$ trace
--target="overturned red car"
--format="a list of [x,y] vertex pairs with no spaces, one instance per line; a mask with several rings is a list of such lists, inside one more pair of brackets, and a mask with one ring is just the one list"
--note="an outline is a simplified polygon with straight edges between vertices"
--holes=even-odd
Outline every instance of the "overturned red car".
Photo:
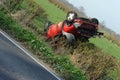
[[79,38],[81,38],[85,40],[85,41],[89,41],[87,40],[92,37],[99,36],[103,35],[103,34],[102,32],[98,32],[98,29],[99,21],[95,18],[90,19],[86,18],[78,17],[76,13],[72,11],[68,12],[68,13],[66,17],[67,19],[65,21],[54,24],[52,24],[49,20],[46,24],[44,30],[45,34],[48,39],[52,39],[54,41],[56,37],[58,38],[62,36],[65,36],[67,38],[68,42],[71,42]]

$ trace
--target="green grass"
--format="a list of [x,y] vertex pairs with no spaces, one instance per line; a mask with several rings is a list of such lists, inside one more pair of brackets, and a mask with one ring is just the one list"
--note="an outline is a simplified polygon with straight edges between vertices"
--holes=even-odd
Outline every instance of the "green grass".
[[63,21],[66,17],[65,18],[66,14],[62,9],[61,11],[58,7],[57,9],[57,6],[56,6],[48,1],[49,0],[35,0],[46,12],[48,15],[48,19],[54,22],[56,22]]
[[[50,62],[47,62],[53,64],[53,68],[60,72],[61,72],[62,75],[67,76],[68,76],[69,79],[66,80],[79,80],[80,76],[82,77],[80,78],[84,77],[82,78],[84,79],[80,79],[82,80],[85,79],[85,76],[80,72],[81,70],[77,68],[69,61],[69,57],[64,56],[64,57],[59,56],[55,55],[51,52],[50,48],[46,47],[46,45],[44,45],[43,41],[39,41],[37,38],[37,35],[35,38],[35,35],[30,32],[26,31],[27,30],[22,29],[22,27],[17,25],[17,23],[15,26],[15,22],[14,24],[10,24],[11,26],[7,28],[11,29],[14,34],[18,35],[18,39],[22,41],[26,41],[32,46],[32,50],[36,50],[34,51],[39,52],[43,53],[38,55],[43,55],[46,60]],[[66,13],[63,11],[59,9],[54,5],[52,4],[47,0],[35,0],[40,6],[44,8],[44,9],[48,15],[48,19],[54,22],[58,22],[64,20],[65,18]],[[98,47],[103,49],[103,51],[114,56],[119,59],[120,59],[120,54],[119,56],[120,50],[120,48],[116,46],[116,45],[104,38],[99,39],[97,38],[93,39],[91,39],[90,42],[93,43]],[[39,17],[35,19],[34,18],[34,23],[37,25],[39,29],[43,29],[43,22],[42,22],[43,20]],[[23,7],[27,6],[25,4],[27,3],[25,3],[21,5],[23,6],[21,7]],[[5,20],[2,24],[7,20],[9,19],[5,19]],[[4,23],[6,24],[2,26],[4,26],[9,23]],[[3,18],[3,17],[4,16],[0,17]],[[0,14],[3,15],[5,14]],[[38,26],[41,25],[40,27]],[[20,32],[19,34],[17,33]],[[5,28],[6,30],[6,26]],[[115,74],[114,72],[113,74]],[[70,74],[70,78],[69,76]]]
[[109,54],[117,58],[118,59],[120,59],[120,47],[119,47],[115,44],[105,38],[93,38],[95,39],[91,38],[90,41],[90,42],[94,44],[98,47],[102,49],[105,53]]
[[[48,19],[51,20],[52,22],[58,22],[61,21],[65,19],[66,13],[63,10],[60,10],[59,8],[57,8],[57,6],[54,5],[55,5],[49,2],[48,0],[33,0],[36,1],[45,10],[46,14],[48,14]],[[41,52],[47,54],[47,55],[44,56],[49,56],[49,58],[47,58],[49,62],[50,61],[51,64],[54,64],[54,67],[56,70],[63,71],[65,67],[66,70],[69,70],[67,72],[70,73],[70,74],[67,74],[67,73],[65,75],[71,75],[71,71],[72,71],[72,74],[75,74],[75,75],[73,75],[75,77],[76,76],[76,78],[78,77],[78,79],[77,80],[79,80],[79,77],[78,77],[80,73],[76,74],[78,72],[78,70],[77,71],[74,71],[74,69],[76,70],[75,68],[73,68],[68,65],[71,65],[72,66],[71,64],[69,64],[69,62],[65,61],[66,59],[68,59],[68,58],[64,58],[65,57],[61,58],[57,56],[54,56],[52,55],[52,57],[51,57],[51,54],[48,54],[49,53],[49,50],[43,47],[39,49],[42,49],[42,51]],[[94,39],[93,38],[90,40],[91,43],[95,44],[97,47],[101,48],[105,53],[107,53],[117,58],[117,59],[120,59],[120,54],[119,53],[120,53],[120,48],[117,46],[116,45],[104,38],[99,39],[99,38],[95,38]],[[43,25],[40,24],[43,24],[43,22],[38,22],[43,20],[39,20],[40,18],[37,18],[34,21],[35,24],[38,25],[38,26],[41,25],[40,27],[38,27],[39,29],[43,29]],[[36,48],[36,45],[34,46]],[[47,50],[48,52],[46,52]],[[68,63],[67,65],[66,63]],[[114,72],[113,74],[115,74]],[[39,50],[37,49],[37,50]],[[42,19],[43,19],[43,18]],[[45,49],[45,50],[44,49]],[[50,60],[49,59],[50,59]],[[59,62],[59,63],[58,63]],[[70,80],[70,79],[69,79]]]
[[[65,18],[66,13],[62,10],[58,9],[55,5],[51,3],[47,0],[35,0],[39,5],[43,7],[44,10],[45,8],[45,10],[48,15],[48,17],[51,21],[56,22],[64,20]],[[118,59],[120,59],[120,47],[117,46],[113,43],[109,41],[105,38],[100,38],[102,39],[97,38],[93,38],[89,41],[91,42],[97,46],[98,47],[102,49],[103,49],[104,52],[113,56],[117,58]]]
[[[67,80],[87,80],[87,78],[80,69],[73,65],[69,59],[69,57],[67,56],[62,56],[54,54],[53,55],[53,51],[47,46],[45,44],[42,40],[40,40],[36,34],[20,25],[9,16],[6,14],[0,9],[0,25],[1,25],[0,29],[1,29],[7,32],[11,35],[18,41],[26,44],[29,48],[30,49],[34,52],[32,53],[36,55],[41,59],[43,59],[46,63],[51,64],[51,66],[55,71],[60,73],[61,77],[62,77]],[[37,23],[39,22],[36,20],[40,20],[41,22],[40,24],[36,24],[36,25],[40,25],[43,26],[43,21],[44,23],[43,19],[45,18],[39,19],[39,18],[44,16],[40,16],[37,18],[35,18],[34,22]],[[39,28],[38,26],[37,28]],[[40,28],[42,28],[41,26]]]

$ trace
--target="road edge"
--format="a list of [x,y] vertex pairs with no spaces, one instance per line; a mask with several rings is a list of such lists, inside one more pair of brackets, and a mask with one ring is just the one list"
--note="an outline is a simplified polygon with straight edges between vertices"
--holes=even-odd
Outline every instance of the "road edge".
[[0,29],[0,33],[3,35],[11,42],[17,47],[20,49],[27,55],[32,59],[38,64],[41,66],[51,74],[56,78],[59,80],[64,80],[62,79],[57,75],[50,70],[45,67],[40,61],[37,61],[39,60],[33,57],[31,52],[29,51],[18,42],[16,41],[7,34],[7,33]]

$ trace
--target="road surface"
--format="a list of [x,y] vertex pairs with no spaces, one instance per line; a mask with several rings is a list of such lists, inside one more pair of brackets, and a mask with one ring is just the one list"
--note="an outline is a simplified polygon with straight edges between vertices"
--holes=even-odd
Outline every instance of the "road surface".
[[13,41],[15,40],[13,40],[7,36],[0,30],[0,80],[61,80],[60,78],[50,71],[41,65],[41,63],[40,63],[35,59],[27,53],[28,52]]

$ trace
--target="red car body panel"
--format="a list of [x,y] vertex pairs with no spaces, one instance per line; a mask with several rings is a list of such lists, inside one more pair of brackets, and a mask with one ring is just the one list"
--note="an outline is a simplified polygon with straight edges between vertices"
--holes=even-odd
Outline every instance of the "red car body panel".
[[48,30],[46,35],[48,39],[49,38],[54,39],[54,37],[62,33],[62,22],[58,23],[60,24],[54,24],[50,26]]
[[[79,35],[79,34],[77,30],[74,26],[73,24],[69,25],[69,26],[65,23],[64,22],[64,27],[62,27],[63,22],[61,22],[57,24],[51,24],[53,25],[49,26],[49,28],[46,34],[47,38],[52,38],[50,39],[54,40],[54,38],[60,34],[62,34],[62,30],[64,30],[66,32],[71,33],[75,35]],[[91,30],[97,29],[96,30],[98,29],[98,25],[96,24],[95,24],[81,20],[82,19],[75,19],[74,22],[77,22],[82,26],[78,27],[82,29],[83,28]]]
[[68,26],[67,24],[64,24],[63,30],[66,32],[74,34],[77,34],[77,30],[74,26],[73,24]]

